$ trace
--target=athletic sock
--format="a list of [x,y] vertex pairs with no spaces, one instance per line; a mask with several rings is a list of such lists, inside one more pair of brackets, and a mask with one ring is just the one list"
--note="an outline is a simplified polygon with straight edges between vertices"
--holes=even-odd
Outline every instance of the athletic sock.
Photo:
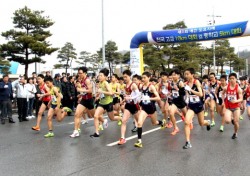
[[140,127],[136,128],[138,129],[137,132],[138,136],[138,140],[141,140],[142,132],[142,127],[138,128]]

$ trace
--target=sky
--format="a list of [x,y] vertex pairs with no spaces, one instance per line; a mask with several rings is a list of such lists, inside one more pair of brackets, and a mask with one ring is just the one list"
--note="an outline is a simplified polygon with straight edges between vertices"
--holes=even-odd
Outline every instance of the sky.
[[[212,19],[206,15],[212,15],[214,9],[214,15],[222,16],[214,19],[216,24],[224,24],[243,21],[250,19],[249,10],[245,0],[192,0],[177,0],[173,1],[163,0],[103,0],[104,4],[104,42],[111,40],[116,42],[119,51],[125,50],[129,50],[130,42],[132,38],[137,32],[144,31],[155,31],[162,30],[162,27],[168,24],[173,24],[183,19],[188,27],[201,27],[208,26],[208,21]],[[63,47],[67,41],[72,43],[78,54],[82,51],[86,51],[93,54],[102,47],[102,0],[63,0],[59,1],[55,0],[9,0],[1,2],[0,9],[0,33],[14,28],[12,19],[14,11],[23,8],[26,6],[32,10],[40,10],[44,11],[44,16],[47,16],[56,23],[49,29],[53,35],[49,39],[50,43],[54,47]],[[250,38],[248,37],[229,39],[231,47],[235,47],[235,52],[246,49],[250,50]],[[46,56],[47,63],[56,63],[57,52],[50,56]],[[0,36],[0,44],[7,42],[4,38]],[[204,45],[210,46],[212,42],[203,42]]]

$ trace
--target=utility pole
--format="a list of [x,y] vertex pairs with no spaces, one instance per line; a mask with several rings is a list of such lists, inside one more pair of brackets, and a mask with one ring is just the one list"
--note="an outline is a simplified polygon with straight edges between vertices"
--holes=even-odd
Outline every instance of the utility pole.
[[[213,40],[213,63],[214,73],[216,73],[216,65],[215,50],[215,40]],[[209,25],[210,25],[214,26],[215,24],[215,19],[216,17],[220,17],[222,16],[214,15],[214,8],[213,6],[213,11],[212,15],[207,15],[208,17],[212,17],[212,21],[213,22],[209,21]]]

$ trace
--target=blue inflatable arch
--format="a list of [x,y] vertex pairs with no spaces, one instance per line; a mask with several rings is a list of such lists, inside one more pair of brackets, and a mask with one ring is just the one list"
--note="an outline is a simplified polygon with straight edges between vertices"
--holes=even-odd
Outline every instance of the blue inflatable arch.
[[233,23],[229,24],[200,27],[195,28],[175,29],[171,30],[151,31],[145,31],[135,34],[131,41],[130,48],[130,67],[133,74],[141,74],[144,70],[143,57],[142,48],[142,44],[149,43],[155,44],[156,43],[176,43],[191,42],[204,41],[221,39],[226,38],[242,37],[250,35],[250,25],[247,20],[242,22]]

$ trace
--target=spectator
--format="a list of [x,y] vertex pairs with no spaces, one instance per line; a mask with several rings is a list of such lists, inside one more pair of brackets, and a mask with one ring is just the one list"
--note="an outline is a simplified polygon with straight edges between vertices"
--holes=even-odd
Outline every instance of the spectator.
[[35,118],[35,116],[33,116],[33,107],[35,96],[36,91],[37,93],[36,87],[33,82],[33,79],[31,78],[29,78],[27,82],[29,83],[27,83],[28,97],[29,99],[27,109],[27,117],[28,119]]
[[36,72],[33,72],[32,74],[32,78],[36,78],[37,76]]
[[12,118],[12,106],[13,92],[11,82],[10,84],[8,75],[4,75],[3,78],[3,79],[0,83],[0,108],[1,114],[0,112],[1,123],[4,124],[5,124],[5,119],[8,115],[9,123],[15,123]]
[[28,91],[25,78],[22,76],[20,79],[14,82],[13,82],[12,86],[16,88],[17,94],[17,100],[18,112],[18,116],[19,122],[26,121],[28,121],[27,116],[27,107],[28,95]]
[[59,73],[55,75],[53,82],[54,86],[58,87],[60,90],[61,92],[62,90],[62,88],[60,78],[61,77]]
[[68,84],[68,81],[66,77],[63,77],[61,80],[61,92],[63,96],[62,102],[62,106],[65,107],[69,107],[70,102],[69,104],[69,102],[70,96]]
[[76,107],[75,103],[76,93],[76,89],[74,81],[75,81],[73,76],[71,76],[70,75],[68,84],[69,98],[69,106],[67,106],[71,109],[75,109],[73,108]]
[[44,79],[49,78],[47,77],[51,77],[51,75],[50,71],[46,71],[46,74]]

